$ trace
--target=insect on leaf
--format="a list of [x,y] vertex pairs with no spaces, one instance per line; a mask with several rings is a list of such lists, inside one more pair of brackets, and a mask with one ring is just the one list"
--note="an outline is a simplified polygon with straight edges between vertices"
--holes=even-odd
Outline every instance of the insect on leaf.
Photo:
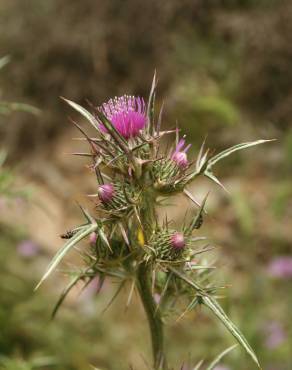
[[51,261],[47,269],[47,270],[36,287],[35,290],[37,290],[42,283],[48,278],[51,273],[57,266],[67,253],[79,242],[87,236],[98,228],[97,224],[90,224],[85,226],[72,237],[55,255]]

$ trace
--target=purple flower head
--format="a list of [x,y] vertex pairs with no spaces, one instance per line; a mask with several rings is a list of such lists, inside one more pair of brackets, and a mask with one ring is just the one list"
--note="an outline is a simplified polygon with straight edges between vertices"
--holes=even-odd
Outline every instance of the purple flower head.
[[39,247],[36,243],[30,240],[24,240],[18,244],[17,249],[18,254],[22,256],[23,257],[28,258],[33,257],[38,253],[40,248]]
[[214,370],[230,370],[230,368],[222,365],[219,365],[215,367]]
[[292,257],[288,257],[282,256],[284,257],[279,257],[272,260],[268,267],[268,272],[270,276],[285,279],[292,278]]
[[[146,106],[143,98],[125,95],[120,97],[116,97],[103,104],[99,109],[113,125],[116,129],[123,137],[127,139],[137,136],[141,130],[145,127],[147,121],[146,112]],[[103,132],[107,132],[107,130],[101,122],[100,127]]]
[[171,159],[182,169],[186,168],[188,165],[187,152],[191,146],[191,144],[187,145],[183,150],[184,145],[185,147],[185,141],[183,137],[178,143],[173,154],[172,153]]
[[108,184],[104,184],[99,186],[98,190],[98,194],[99,198],[103,203],[107,203],[109,202],[113,199],[115,191],[114,186],[113,184],[109,183]]
[[174,249],[183,249],[185,246],[185,242],[183,233],[177,232],[171,236],[171,244]]

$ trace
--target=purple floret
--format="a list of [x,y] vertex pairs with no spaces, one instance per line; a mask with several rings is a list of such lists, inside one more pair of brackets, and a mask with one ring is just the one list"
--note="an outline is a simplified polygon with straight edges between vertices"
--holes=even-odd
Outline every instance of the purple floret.
[[[113,125],[116,129],[123,137],[127,139],[137,136],[140,132],[145,126],[147,121],[146,110],[146,106],[143,98],[125,95],[123,96],[114,98],[103,104],[99,109]],[[101,122],[100,127],[103,132],[107,132],[107,130]]]

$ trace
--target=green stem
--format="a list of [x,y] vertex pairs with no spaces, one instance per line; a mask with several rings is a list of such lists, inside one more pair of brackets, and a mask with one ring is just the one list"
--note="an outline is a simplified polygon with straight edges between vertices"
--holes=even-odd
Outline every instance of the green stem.
[[148,321],[151,334],[152,346],[154,365],[154,370],[166,370],[167,368],[164,350],[163,329],[163,325],[160,312],[157,308],[153,298],[151,290],[150,277],[149,269],[145,264],[141,264],[138,269],[137,276],[138,282],[139,292],[143,306],[147,316]]

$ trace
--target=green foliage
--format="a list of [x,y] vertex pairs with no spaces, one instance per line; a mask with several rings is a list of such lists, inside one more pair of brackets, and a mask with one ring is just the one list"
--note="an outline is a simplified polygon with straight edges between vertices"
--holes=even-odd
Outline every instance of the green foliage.
[[232,125],[239,121],[239,117],[238,112],[228,99],[222,97],[212,96],[206,96],[204,97],[199,97],[194,100],[194,104],[195,116],[198,116],[198,122],[202,115],[209,115],[213,116],[212,119],[218,123],[220,123],[228,125]]
[[[37,115],[40,113],[40,110],[30,105],[22,103],[10,102],[4,101],[1,97],[0,104],[0,114],[7,116],[11,114],[12,112],[19,111],[26,112]],[[0,58],[0,70],[10,62],[10,58],[9,56],[5,56],[5,57]]]
[[29,198],[30,195],[29,188],[18,190],[15,184],[15,181],[16,177],[12,170],[4,167],[4,165],[6,158],[6,152],[4,151],[0,151],[0,196],[1,196],[8,199],[13,199],[17,197],[19,197],[25,199]]
[[11,359],[7,357],[1,356],[0,357],[0,369],[3,370],[38,370],[47,369],[51,366],[55,364],[55,360],[51,358],[37,358],[33,360],[29,361],[25,361],[20,359]]

